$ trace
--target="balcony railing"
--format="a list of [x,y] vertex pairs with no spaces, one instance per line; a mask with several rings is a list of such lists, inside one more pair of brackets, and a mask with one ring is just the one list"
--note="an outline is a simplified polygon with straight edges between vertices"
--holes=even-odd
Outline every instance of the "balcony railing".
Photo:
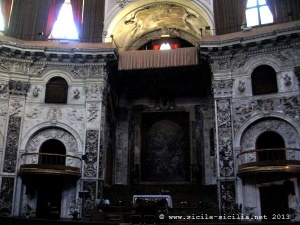
[[237,173],[240,177],[247,175],[260,173],[260,174],[264,173],[269,174],[281,172],[284,173],[300,173],[300,149],[294,148],[275,148],[277,149],[271,148],[273,149],[259,149],[249,150],[243,151],[237,155],[238,173]]
[[53,175],[64,175],[80,177],[81,175],[81,158],[76,156],[68,155],[57,154],[45,153],[25,153],[21,155],[20,175],[44,174]]

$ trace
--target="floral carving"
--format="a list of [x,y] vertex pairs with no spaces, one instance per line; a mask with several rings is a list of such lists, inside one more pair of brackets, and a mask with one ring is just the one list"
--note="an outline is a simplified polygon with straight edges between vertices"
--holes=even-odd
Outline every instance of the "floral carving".
[[99,105],[97,104],[91,104],[89,105],[87,111],[88,109],[87,121],[89,121],[89,122],[97,118],[98,117]]
[[97,175],[97,168],[98,148],[98,142],[99,132],[96,130],[87,130],[86,133],[86,137],[85,154],[86,160],[85,158],[84,169],[84,176],[89,177],[96,177]]
[[11,116],[10,115],[9,120],[7,135],[5,150],[4,159],[3,172],[14,173],[16,169],[17,156],[18,152],[18,145],[20,133],[21,119],[21,117],[17,116]]
[[86,96],[87,100],[99,100],[101,96],[102,89],[99,85],[93,84],[94,85],[87,86],[86,89]]
[[222,80],[220,81],[214,81],[212,84],[212,89],[215,96],[215,97],[219,97],[230,96],[232,93],[233,81],[231,80]]
[[232,138],[231,111],[231,107],[230,100],[228,99],[217,100],[217,123],[218,127],[219,145],[219,153],[220,159],[219,157],[220,176],[223,177],[229,177],[234,175],[233,161],[232,142]]
[[21,116],[21,112],[22,110],[23,104],[19,101],[12,100],[11,102],[10,113],[9,112],[10,116]]

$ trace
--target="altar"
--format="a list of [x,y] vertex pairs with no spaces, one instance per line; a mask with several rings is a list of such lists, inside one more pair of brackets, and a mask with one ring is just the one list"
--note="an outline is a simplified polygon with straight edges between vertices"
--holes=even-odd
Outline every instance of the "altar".
[[172,208],[173,207],[172,202],[172,197],[169,195],[133,195],[133,206],[137,207],[138,206],[141,204],[144,204],[151,203],[156,205],[162,207],[165,205],[166,205],[170,208]]

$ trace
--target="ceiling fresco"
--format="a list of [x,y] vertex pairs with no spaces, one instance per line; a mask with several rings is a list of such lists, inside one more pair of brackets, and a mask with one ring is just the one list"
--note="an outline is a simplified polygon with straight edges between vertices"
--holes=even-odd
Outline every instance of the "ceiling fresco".
[[202,38],[201,36],[210,34],[205,28],[205,27],[209,26],[207,22],[202,16],[191,9],[189,9],[180,5],[168,3],[160,3],[156,4],[150,4],[136,9],[128,14],[120,20],[113,33],[114,40],[117,45],[125,50],[132,49],[137,49],[142,45],[148,42],[148,41],[161,38],[162,36],[179,37],[192,43]]

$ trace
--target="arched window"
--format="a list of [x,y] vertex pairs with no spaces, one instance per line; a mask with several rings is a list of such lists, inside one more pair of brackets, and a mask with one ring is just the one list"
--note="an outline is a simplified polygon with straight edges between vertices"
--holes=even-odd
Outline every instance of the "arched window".
[[274,21],[273,16],[267,4],[266,0],[249,0],[247,1],[246,12],[246,17],[247,25],[248,27],[261,25],[271,23],[275,22]]
[[261,65],[254,69],[251,76],[252,84],[252,91],[253,95],[269,94],[278,92],[277,82],[276,71],[270,66],[265,65]]
[[256,143],[256,149],[266,149],[263,151],[259,151],[258,154],[258,160],[260,161],[273,160],[284,160],[285,158],[285,151],[283,150],[277,150],[275,149],[285,148],[285,144],[283,139],[282,136],[275,132],[271,131],[268,131],[263,133],[257,138]]
[[47,103],[67,103],[68,89],[68,85],[64,78],[58,77],[52,77],[48,82],[46,86],[46,90],[45,101]]
[[65,0],[65,1],[61,8],[56,21],[53,26],[53,28],[51,34],[50,33],[49,39],[70,39],[77,40],[78,38],[78,32],[74,19],[72,7],[70,0]]
[[39,158],[39,162],[40,164],[61,165],[65,165],[65,161],[66,149],[64,145],[61,141],[55,139],[51,139],[46,141],[41,145],[41,147],[39,151],[41,153]]

